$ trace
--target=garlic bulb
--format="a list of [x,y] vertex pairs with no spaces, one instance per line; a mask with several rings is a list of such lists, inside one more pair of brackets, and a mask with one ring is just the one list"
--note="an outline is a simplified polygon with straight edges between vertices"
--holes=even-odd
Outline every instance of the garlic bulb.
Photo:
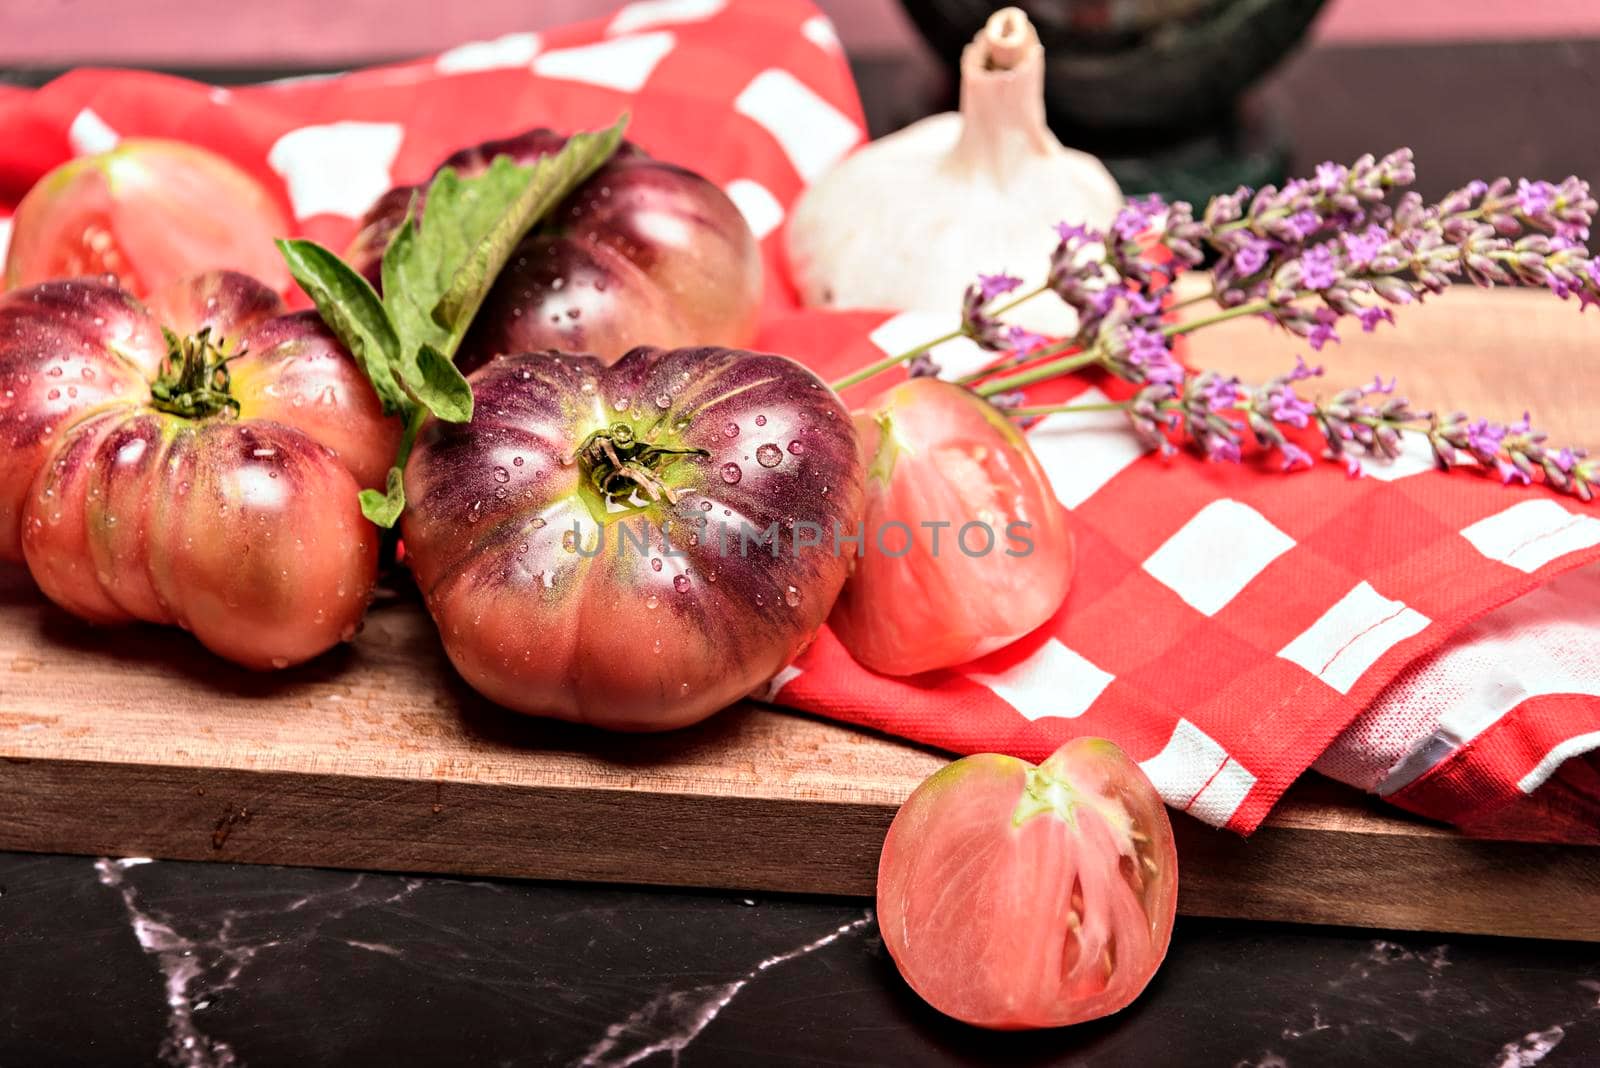
[[[961,56],[960,111],[926,118],[868,145],[839,164],[801,197],[787,229],[787,250],[794,279],[806,304],[955,313],[965,289],[978,272],[1020,275],[1029,287],[1043,283],[1057,238],[1052,227],[1060,220],[1106,227],[1123,203],[1117,183],[1094,156],[1062,147],[1046,125],[1044,105],[1044,52],[1036,32],[1022,10],[1007,8],[995,13]],[[1057,301],[1039,300],[1020,307],[1013,320],[1040,332],[1065,333],[1075,328],[1073,311]]]

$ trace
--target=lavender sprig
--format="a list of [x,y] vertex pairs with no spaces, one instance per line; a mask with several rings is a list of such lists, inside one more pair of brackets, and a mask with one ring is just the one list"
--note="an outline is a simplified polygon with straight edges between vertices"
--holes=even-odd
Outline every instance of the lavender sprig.
[[[1104,231],[1061,223],[1044,284],[1014,296],[1023,282],[1008,274],[982,275],[964,294],[960,325],[949,333],[839,380],[839,389],[906,362],[914,375],[940,372],[928,351],[953,337],[967,337],[1002,359],[963,381],[1024,420],[1075,408],[1028,408],[1021,389],[1096,365],[1140,387],[1132,400],[1091,407],[1126,409],[1136,434],[1152,447],[1171,451],[1174,436],[1214,460],[1239,460],[1244,434],[1280,454],[1285,470],[1309,466],[1314,460],[1289,431],[1319,430],[1325,455],[1360,473],[1360,454],[1393,458],[1405,433],[1426,435],[1441,468],[1472,462],[1509,482],[1528,483],[1539,473],[1551,487],[1590,500],[1600,465],[1576,448],[1551,449],[1526,418],[1511,426],[1414,410],[1382,379],[1317,401],[1296,389],[1323,372],[1300,361],[1294,369],[1253,389],[1217,372],[1190,373],[1173,357],[1174,338],[1238,317],[1259,316],[1322,350],[1352,325],[1369,332],[1396,321],[1394,309],[1442,292],[1454,281],[1542,287],[1581,306],[1600,305],[1600,263],[1585,245],[1598,206],[1586,183],[1572,176],[1559,183],[1504,179],[1470,183],[1430,205],[1408,187],[1416,180],[1412,153],[1402,148],[1381,158],[1365,155],[1348,167],[1324,162],[1310,178],[1214,197],[1197,218],[1189,203],[1132,198]],[[1052,293],[1078,313],[1075,336],[1053,343],[1004,320],[1007,312],[1042,293]],[[1175,301],[1171,280],[1211,256],[1210,286],[1203,296]],[[1174,309],[1205,301],[1217,306],[1213,312],[1171,321]]]

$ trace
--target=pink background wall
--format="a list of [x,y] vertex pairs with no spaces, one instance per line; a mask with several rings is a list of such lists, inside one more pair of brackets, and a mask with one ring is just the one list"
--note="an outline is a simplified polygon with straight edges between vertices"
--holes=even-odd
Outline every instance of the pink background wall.
[[[264,3],[220,3],[210,0],[6,0],[0,7],[0,65],[58,66],[89,61],[204,67],[234,65],[328,65],[435,51],[465,41],[592,17],[620,6],[617,0],[275,0]],[[1327,41],[1394,41],[1600,36],[1600,0],[1331,0],[1316,33]],[[921,46],[895,0],[818,0],[834,18],[846,45],[861,52]]]

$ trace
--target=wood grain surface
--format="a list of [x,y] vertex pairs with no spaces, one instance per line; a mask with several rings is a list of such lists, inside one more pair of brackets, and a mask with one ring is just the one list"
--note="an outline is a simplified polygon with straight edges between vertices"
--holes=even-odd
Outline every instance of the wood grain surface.
[[[356,641],[303,668],[271,676],[248,674],[215,660],[185,635],[153,627],[92,630],[44,602],[20,569],[0,566],[0,848],[803,892],[870,894],[883,833],[903,797],[947,758],[911,745],[810,717],[746,704],[670,736],[617,736],[515,716],[478,699],[449,669],[427,616],[406,592],[382,597]],[[1600,940],[1600,849],[1475,841],[1387,810],[1344,788],[1315,779],[1298,786],[1248,841],[1175,814],[1183,868],[1180,909],[1195,914]],[[1525,395],[1552,429],[1592,442],[1590,398],[1599,373],[1575,310],[1513,294],[1462,294],[1456,319],[1431,306],[1399,332],[1363,337],[1328,359],[1359,378],[1381,367],[1414,382],[1413,394],[1504,416]],[[1201,336],[1200,359],[1251,374],[1270,373],[1296,350],[1257,324]]]

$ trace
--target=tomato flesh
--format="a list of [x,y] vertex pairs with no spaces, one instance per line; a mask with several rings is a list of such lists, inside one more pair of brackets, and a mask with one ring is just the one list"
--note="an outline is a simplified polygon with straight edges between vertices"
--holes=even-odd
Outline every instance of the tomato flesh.
[[1007,755],[981,754],[954,762],[920,785],[897,815],[885,840],[878,877],[878,920],[885,943],[906,981],[933,1007],[964,1022],[995,1029],[1053,1028],[1116,1013],[1139,996],[1165,957],[1174,920],[1177,886],[1176,855],[1168,816],[1148,779],[1116,746],[1101,739],[1074,739],[1037,767]]
[[5,272],[6,287],[17,288],[48,280],[107,274],[139,299],[202,271],[228,269],[250,274],[281,294],[291,281],[272,239],[289,233],[289,223],[280,206],[259,182],[224,158],[197,146],[160,140],[129,139],[107,152],[63,163],[35,184],[17,207]]
[[1001,412],[963,387],[923,376],[895,386],[855,417],[870,462],[865,527],[876,542],[864,553],[830,618],[830,626],[857,661],[882,674],[906,675],[962,664],[1011,643],[1046,622],[1064,603],[1075,568],[1074,542],[1065,512],[1022,434]]

